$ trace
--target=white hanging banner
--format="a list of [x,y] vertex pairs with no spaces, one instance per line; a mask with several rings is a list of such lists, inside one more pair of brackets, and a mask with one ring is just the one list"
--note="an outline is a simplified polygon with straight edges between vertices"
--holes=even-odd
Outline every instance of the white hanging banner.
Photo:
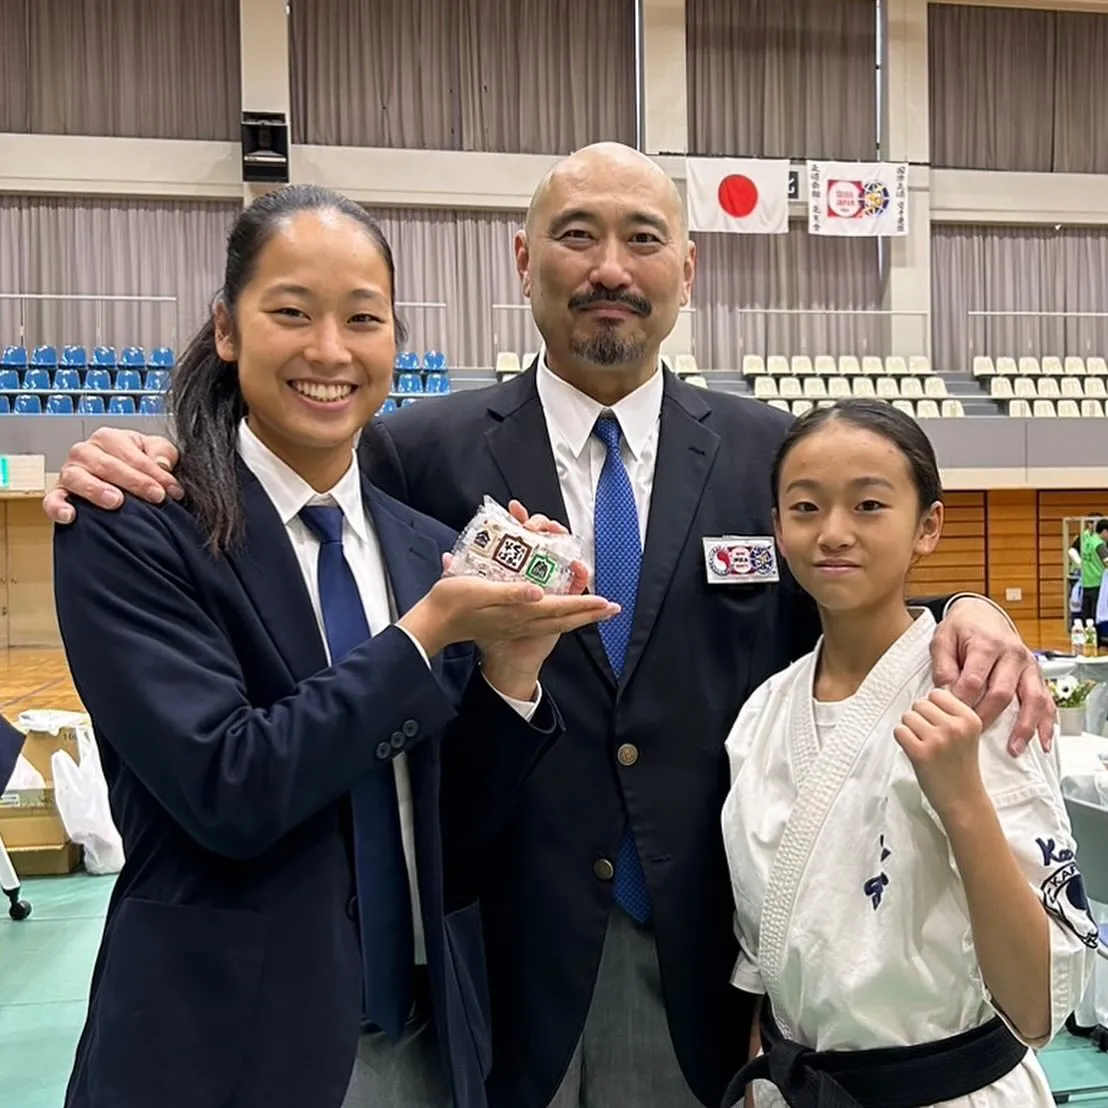
[[808,165],[809,193],[809,234],[846,237],[894,237],[908,235],[908,163],[853,163],[810,161]]

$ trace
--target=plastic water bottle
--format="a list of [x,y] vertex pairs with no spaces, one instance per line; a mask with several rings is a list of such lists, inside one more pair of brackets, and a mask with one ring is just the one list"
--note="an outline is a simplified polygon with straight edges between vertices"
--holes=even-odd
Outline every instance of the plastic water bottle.
[[1071,632],[1071,645],[1072,653],[1077,656],[1084,656],[1085,652],[1085,633],[1080,618],[1074,620]]
[[1098,655],[1098,636],[1096,627],[1092,619],[1087,619],[1085,625],[1085,652],[1087,656],[1094,657]]

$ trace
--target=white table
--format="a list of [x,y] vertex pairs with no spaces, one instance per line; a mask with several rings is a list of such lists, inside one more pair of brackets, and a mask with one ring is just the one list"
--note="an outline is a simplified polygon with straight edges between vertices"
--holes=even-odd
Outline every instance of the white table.
[[1102,736],[1108,729],[1108,655],[1100,655],[1093,657],[1062,657],[1040,660],[1040,668],[1045,678],[1054,679],[1071,675],[1082,681],[1093,681],[1097,686],[1091,690],[1086,702],[1086,730]]

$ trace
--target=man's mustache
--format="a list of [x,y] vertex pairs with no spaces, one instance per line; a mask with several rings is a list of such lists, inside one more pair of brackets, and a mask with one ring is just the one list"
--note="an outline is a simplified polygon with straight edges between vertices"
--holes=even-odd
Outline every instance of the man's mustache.
[[611,290],[599,288],[573,297],[569,303],[570,308],[575,311],[599,304],[614,306],[625,306],[637,314],[644,317],[648,316],[652,310],[652,304],[645,298],[629,292]]

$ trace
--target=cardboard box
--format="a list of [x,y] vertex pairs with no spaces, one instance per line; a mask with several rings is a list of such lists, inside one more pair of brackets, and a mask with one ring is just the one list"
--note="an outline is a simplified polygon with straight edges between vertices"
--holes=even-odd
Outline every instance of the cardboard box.
[[76,844],[70,841],[60,845],[37,847],[14,848],[8,852],[15,870],[21,880],[31,877],[60,876],[72,873],[80,866],[82,858],[82,849]]
[[22,714],[16,722],[17,728],[25,732],[25,739],[21,754],[43,777],[48,786],[53,784],[51,759],[56,751],[65,750],[78,765],[80,761],[77,737],[77,727],[80,722],[87,722],[88,717],[80,713],[29,711]]
[[8,849],[52,847],[64,845],[70,841],[56,806],[53,786],[43,789],[11,790],[0,795],[0,837]]

